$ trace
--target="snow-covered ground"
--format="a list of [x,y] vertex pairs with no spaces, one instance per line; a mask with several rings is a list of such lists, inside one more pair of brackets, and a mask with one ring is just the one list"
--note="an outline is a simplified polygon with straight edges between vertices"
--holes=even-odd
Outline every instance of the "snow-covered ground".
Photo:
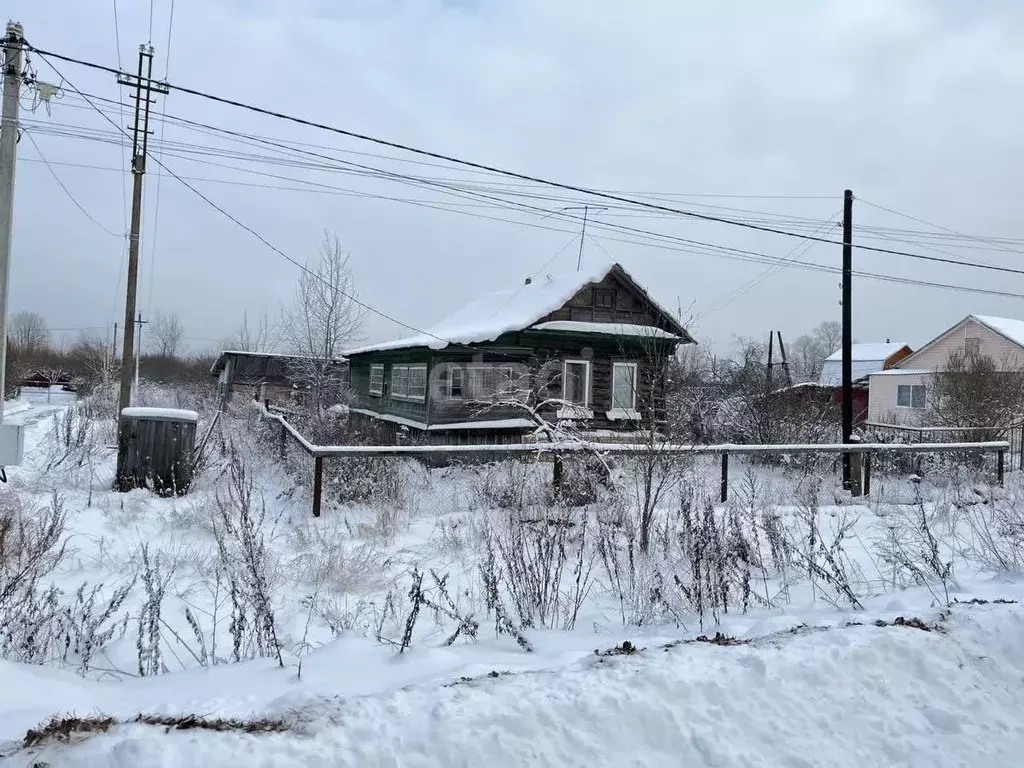
[[[189,495],[179,500],[110,492],[114,456],[102,431],[80,439],[67,402],[27,402],[14,417],[29,424],[26,461],[0,493],[0,509],[32,515],[59,494],[67,514],[67,553],[49,577],[69,605],[82,584],[101,585],[97,606],[130,584],[127,596],[104,626],[111,631],[87,656],[58,642],[39,663],[0,661],[0,764],[16,766],[519,766],[1018,766],[1024,742],[1024,606],[1024,581],[993,566],[1014,556],[1020,541],[977,510],[1014,502],[984,487],[922,488],[936,544],[933,557],[906,501],[918,487],[900,478],[876,479],[881,499],[863,507],[814,505],[815,532],[831,546],[849,520],[834,555],[840,566],[789,554],[780,568],[768,565],[770,543],[757,541],[758,556],[730,560],[728,610],[694,594],[693,566],[668,550],[680,521],[665,526],[663,569],[614,580],[593,546],[613,546],[621,527],[584,528],[603,543],[575,549],[578,538],[547,539],[567,548],[560,599],[525,627],[504,582],[498,586],[516,632],[497,634],[481,574],[486,547],[521,546],[522,562],[537,563],[535,541],[509,536],[509,508],[497,509],[495,499],[516,496],[519,515],[543,506],[543,491],[515,469],[424,469],[406,464],[367,465],[346,479],[351,488],[362,482],[375,493],[344,505],[330,503],[320,521],[309,518],[306,492],[274,457],[276,441],[260,442],[252,414],[235,414],[211,445],[211,460]],[[239,465],[249,474],[254,524],[266,545],[264,568],[280,656],[263,648],[253,627],[236,633],[228,582],[250,595],[245,568],[222,564],[214,534],[229,507],[238,523]],[[278,732],[220,731],[131,722],[139,715],[271,722]],[[95,732],[23,742],[30,728],[67,715],[117,718]],[[798,498],[757,500],[751,491],[751,521],[770,510],[801,539],[806,515]],[[403,652],[399,652],[410,617],[416,571],[427,599]],[[463,618],[480,623],[476,638],[445,643]],[[157,618],[145,573],[164,586]],[[220,529],[230,559],[244,551]],[[679,513],[676,497],[658,509],[667,519]],[[620,507],[604,502],[588,510],[596,518]],[[833,582],[846,575],[853,601]],[[572,584],[586,584],[574,611]],[[441,591],[430,570],[449,577]],[[525,653],[513,636],[518,633],[533,649]],[[722,632],[722,643],[695,640]],[[670,573],[691,592],[672,588]],[[497,572],[510,568],[499,552]]]

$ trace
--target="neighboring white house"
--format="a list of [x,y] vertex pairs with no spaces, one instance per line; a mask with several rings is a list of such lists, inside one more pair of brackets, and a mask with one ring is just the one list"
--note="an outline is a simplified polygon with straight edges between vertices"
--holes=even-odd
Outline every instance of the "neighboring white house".
[[[883,343],[860,343],[852,345],[852,380],[854,381],[891,367],[911,353],[910,347],[904,343],[887,341]],[[842,387],[842,365],[843,357],[841,348],[825,359],[818,383],[823,386]]]
[[1024,321],[980,315],[970,315],[965,318],[916,351],[901,360],[890,369],[872,373],[869,380],[869,422],[879,424],[913,425],[922,423],[927,411],[928,391],[935,373],[944,367],[951,352],[955,350],[975,351],[992,358],[999,367],[1011,370],[1024,369]]

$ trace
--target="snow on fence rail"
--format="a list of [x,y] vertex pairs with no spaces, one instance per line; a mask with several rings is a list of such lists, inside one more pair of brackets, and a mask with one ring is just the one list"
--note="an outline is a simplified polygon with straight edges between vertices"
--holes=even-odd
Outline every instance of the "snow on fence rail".
[[[728,497],[729,455],[837,455],[848,454],[864,457],[858,472],[860,482],[854,484],[855,495],[869,494],[872,455],[971,452],[997,454],[997,482],[1002,485],[1004,478],[1004,456],[1010,445],[1008,441],[919,443],[782,444],[741,445],[737,444],[699,445],[642,442],[614,444],[579,441],[552,443],[532,443],[493,445],[355,445],[322,446],[313,444],[282,416],[261,407],[263,418],[281,424],[282,449],[287,437],[291,436],[307,454],[314,458],[313,516],[320,517],[322,497],[323,460],[329,458],[358,457],[418,457],[422,458],[461,457],[506,457],[514,455],[547,455],[558,456],[589,453],[607,455],[645,455],[653,453],[671,456],[702,455],[717,455],[721,457],[722,474],[720,499],[724,502]],[[554,479],[557,486],[558,472]]]

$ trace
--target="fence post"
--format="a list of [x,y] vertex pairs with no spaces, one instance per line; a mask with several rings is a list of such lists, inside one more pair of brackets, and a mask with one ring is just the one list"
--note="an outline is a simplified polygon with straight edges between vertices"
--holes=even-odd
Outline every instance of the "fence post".
[[997,453],[997,478],[998,484],[1002,487],[1004,484],[1004,466],[1005,458],[1003,449],[999,449]]
[[852,497],[859,497],[863,495],[862,480],[862,453],[847,453],[849,457],[850,475],[850,489]]
[[862,491],[864,496],[870,496],[871,471],[871,464],[872,454],[869,452],[863,455],[863,482]]
[[282,462],[286,460],[287,456],[287,430],[283,419],[281,422],[281,428],[279,438],[279,455]]
[[552,473],[553,493],[557,499],[560,494],[562,485],[563,473],[563,466],[562,457],[557,454],[553,454],[553,469]]
[[322,488],[323,472],[323,458],[317,455],[314,460],[314,471],[312,512],[314,517],[321,517]]
[[721,475],[720,502],[725,503],[728,499],[728,478],[729,456],[728,451],[723,451],[721,455]]

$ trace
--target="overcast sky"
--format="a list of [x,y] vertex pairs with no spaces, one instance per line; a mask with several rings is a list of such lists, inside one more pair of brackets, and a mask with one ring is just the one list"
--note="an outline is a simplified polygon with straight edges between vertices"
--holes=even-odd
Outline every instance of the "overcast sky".
[[[170,0],[141,1],[117,0],[121,64],[134,70],[138,44],[153,38],[157,74],[181,84],[329,124],[521,172],[590,187],[670,197],[677,207],[808,231],[841,212],[842,191],[953,230],[990,237],[1023,238],[1020,186],[1024,4],[1015,1],[891,0],[756,2],[648,0],[176,0],[168,48]],[[417,161],[417,157],[173,92],[164,103],[173,116],[289,142],[304,142],[337,159],[329,172],[224,156],[226,152],[302,159],[271,147],[242,144],[154,119],[153,151],[166,139],[166,165],[295,260],[313,259],[324,229],[335,231],[348,247],[360,298],[382,311],[422,329],[481,293],[519,284],[558,254],[545,272],[575,271],[579,211],[548,215],[337,170],[342,159],[405,174],[470,182],[490,197],[508,191],[577,197],[539,188],[507,187],[509,179],[355,154],[360,151]],[[126,206],[125,154],[111,126],[71,90],[117,100],[114,76],[55,61],[65,78],[64,98],[21,115],[53,170],[103,230],[73,206],[27,139],[20,141],[10,307],[42,312],[53,329],[108,328],[123,315]],[[787,268],[754,283],[766,266],[623,241],[639,237],[601,227],[608,223],[816,263],[839,265],[840,247],[822,244],[794,253],[799,241],[670,215],[592,212],[584,262],[618,260],[665,305],[684,308],[699,342],[725,347],[734,335],[762,337],[777,328],[789,339],[840,313],[837,275]],[[277,315],[289,300],[299,270],[151,163],[147,177],[140,306],[145,315],[178,311],[194,348],[210,346],[240,324],[244,313]],[[921,344],[970,312],[1024,318],[1024,301],[860,279],[853,294],[856,337]],[[109,0],[17,0],[7,8],[36,46],[116,67],[114,4]],[[1024,293],[1024,277],[857,251],[856,268],[890,275]],[[897,235],[908,242],[860,241],[939,256],[1021,267],[1024,243],[995,247],[979,241],[928,242],[947,253],[924,249],[920,235]],[[930,227],[857,203],[856,225],[921,230]],[[363,336],[370,341],[407,335],[409,331],[370,315]],[[515,198],[549,212],[582,202]],[[52,134],[80,125],[108,142]],[[32,61],[42,81],[61,80],[38,56]],[[427,202],[445,211],[367,195]],[[820,232],[838,238],[839,227],[821,225]],[[97,101],[120,123],[117,107]],[[196,145],[218,149],[197,157]]]

